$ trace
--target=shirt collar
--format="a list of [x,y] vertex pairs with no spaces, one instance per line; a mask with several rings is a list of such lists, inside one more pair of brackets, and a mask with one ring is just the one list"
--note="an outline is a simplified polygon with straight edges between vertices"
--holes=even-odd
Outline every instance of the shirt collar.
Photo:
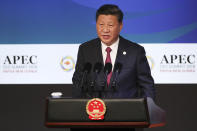
[[112,52],[114,48],[115,50],[118,46],[119,42],[119,36],[118,38],[114,43],[109,46],[108,46],[101,41],[102,47],[104,50],[108,47],[110,47],[112,50]]

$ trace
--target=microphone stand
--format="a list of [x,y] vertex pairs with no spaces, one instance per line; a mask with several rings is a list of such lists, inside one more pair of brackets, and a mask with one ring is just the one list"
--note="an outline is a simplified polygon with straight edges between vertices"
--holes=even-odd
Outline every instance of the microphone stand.
[[[110,86],[110,82],[108,86],[107,79],[108,76],[112,70],[112,64],[110,63],[106,63],[104,68],[105,80],[104,86],[105,84],[104,89],[104,94],[108,91],[109,88],[108,87]],[[104,97],[105,97],[106,96],[104,96]]]
[[[98,74],[97,75],[97,70],[96,72],[95,70],[93,79],[90,83],[90,89],[92,93],[91,94],[93,95],[93,99],[95,97],[94,93],[95,87],[94,89],[95,85],[95,82],[97,78]],[[91,97],[92,97],[92,96],[91,95]]]
[[85,87],[87,80],[86,81],[87,77],[87,71],[85,71],[82,76],[81,82],[80,83],[80,87],[82,91],[82,95],[84,98],[87,94],[86,95],[87,91],[87,87],[86,89]]
[[107,70],[105,73],[105,89],[109,88],[108,87],[107,80],[108,73],[109,74]]
[[[92,92],[93,96],[94,97],[95,97],[96,89],[98,88],[95,87],[97,82],[96,82],[98,75],[100,72],[102,68],[102,64],[101,63],[97,63],[94,65],[94,69],[93,72],[94,70],[94,75],[92,81],[90,83],[90,88]],[[101,96],[100,92],[99,94],[99,98]],[[98,90],[98,92],[99,92],[99,91]]]
[[115,92],[117,89],[117,81],[118,71],[116,71],[115,74],[114,78],[112,82],[112,85],[111,86],[114,90]]
[[115,75],[112,83],[112,87],[114,90],[115,91],[116,91],[118,87],[116,86],[118,86],[117,83],[117,79],[118,75],[121,71],[122,67],[122,64],[118,62],[115,64],[114,71]]
[[[86,94],[87,92],[87,88],[86,84],[87,86],[87,76],[91,69],[92,65],[89,63],[87,63],[84,65],[82,77],[80,83],[79,87],[80,87],[82,93],[82,97],[84,97],[88,94]],[[85,85],[86,87],[86,88],[85,90]]]

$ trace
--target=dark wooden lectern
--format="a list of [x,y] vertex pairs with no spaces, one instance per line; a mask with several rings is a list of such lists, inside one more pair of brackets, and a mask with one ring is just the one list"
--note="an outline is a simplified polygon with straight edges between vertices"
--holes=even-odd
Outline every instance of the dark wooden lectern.
[[151,98],[129,99],[102,99],[105,103],[106,107],[106,112],[104,118],[104,120],[98,120],[94,121],[89,119],[88,115],[86,112],[86,105],[89,99],[78,99],[58,98],[47,98],[46,111],[46,118],[45,125],[48,127],[56,127],[75,128],[79,128],[77,127],[84,128],[94,127],[99,128],[106,128],[110,127],[117,128],[115,127],[122,128],[147,128],[163,126],[165,125],[165,111],[158,107]]

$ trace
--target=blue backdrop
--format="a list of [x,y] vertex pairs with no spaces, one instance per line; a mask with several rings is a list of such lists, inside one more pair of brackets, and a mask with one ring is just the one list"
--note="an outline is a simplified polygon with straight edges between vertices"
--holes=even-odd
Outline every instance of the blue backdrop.
[[103,4],[110,3],[117,4],[123,11],[125,15],[124,18],[124,26],[121,35],[133,41],[143,43],[197,43],[197,0],[126,0],[0,0],[0,44],[9,44],[52,43],[81,43],[96,37],[95,20],[95,15],[97,8]]

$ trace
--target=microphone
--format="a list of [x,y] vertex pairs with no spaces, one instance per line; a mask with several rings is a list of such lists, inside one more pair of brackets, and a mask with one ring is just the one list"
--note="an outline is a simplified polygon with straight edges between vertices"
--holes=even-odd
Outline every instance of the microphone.
[[96,63],[93,70],[95,73],[100,73],[100,72],[102,68],[102,64],[100,63]]
[[121,71],[123,65],[121,63],[117,62],[114,67],[114,72],[119,74]]
[[104,72],[106,76],[111,72],[112,68],[112,64],[110,63],[106,63],[104,68]]
[[121,71],[123,65],[121,63],[117,62],[114,67],[114,78],[112,82],[112,87],[115,89],[117,86],[117,77],[118,75]]
[[86,63],[83,69],[84,74],[85,73],[89,73],[92,67],[93,66],[89,63]]
[[[88,73],[90,73],[92,67],[91,63],[86,63],[83,68],[82,72],[83,72],[82,78],[80,83],[80,87],[83,88],[84,82],[84,80]],[[86,81],[85,80],[85,82],[86,82]]]
[[98,75],[100,72],[102,68],[102,64],[98,62],[98,63],[95,64],[93,69],[94,75],[93,79],[90,84],[91,87],[94,87],[95,83],[96,80]]

